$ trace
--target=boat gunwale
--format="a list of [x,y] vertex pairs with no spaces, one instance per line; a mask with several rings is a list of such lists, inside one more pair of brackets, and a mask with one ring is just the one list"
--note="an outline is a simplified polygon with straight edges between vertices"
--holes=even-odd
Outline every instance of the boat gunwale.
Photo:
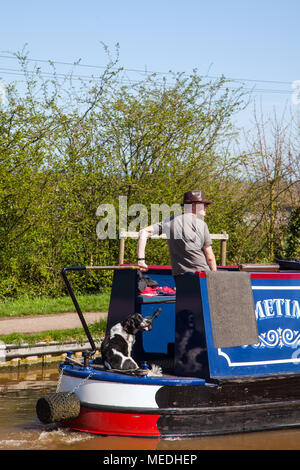
[[63,375],[70,376],[76,378],[84,379],[91,375],[90,380],[95,380],[105,382],[130,384],[134,385],[161,386],[182,386],[186,385],[207,386],[213,386],[216,384],[207,383],[205,379],[194,377],[183,377],[173,376],[175,377],[167,376],[140,376],[128,375],[115,372],[111,372],[106,370],[98,370],[91,367],[84,367],[69,365],[62,363],[59,370],[63,371]]

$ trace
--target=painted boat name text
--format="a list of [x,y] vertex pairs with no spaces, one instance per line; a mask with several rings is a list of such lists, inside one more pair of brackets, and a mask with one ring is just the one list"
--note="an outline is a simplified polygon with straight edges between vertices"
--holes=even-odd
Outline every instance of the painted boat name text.
[[300,318],[300,308],[298,300],[285,299],[281,298],[271,299],[260,300],[256,302],[255,312],[257,319],[278,318],[282,317],[289,318]]

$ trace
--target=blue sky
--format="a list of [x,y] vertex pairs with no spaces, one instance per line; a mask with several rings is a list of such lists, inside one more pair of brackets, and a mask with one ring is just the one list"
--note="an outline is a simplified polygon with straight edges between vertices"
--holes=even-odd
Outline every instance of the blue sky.
[[[300,78],[300,0],[147,0],[43,0],[12,0],[1,4],[0,53],[0,76],[5,82],[19,78],[11,69],[16,70],[17,63],[3,57],[7,51],[20,51],[26,43],[30,58],[34,59],[73,62],[79,58],[85,64],[101,66],[106,64],[106,57],[100,42],[104,42],[112,51],[117,42],[120,46],[120,64],[123,68],[163,72],[174,71],[190,73],[195,67],[202,74],[217,76],[223,74],[229,78],[242,78],[247,88],[254,88],[254,95],[262,104],[263,109],[268,113],[275,106],[279,113],[285,104],[300,109],[300,105],[291,104],[292,83]],[[242,118],[247,126],[252,112],[250,106]],[[81,68],[77,73],[92,74],[92,69]]]

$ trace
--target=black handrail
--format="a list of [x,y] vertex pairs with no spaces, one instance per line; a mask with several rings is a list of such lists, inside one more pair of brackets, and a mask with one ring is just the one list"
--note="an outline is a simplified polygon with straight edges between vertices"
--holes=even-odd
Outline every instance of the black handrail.
[[63,278],[67,288],[69,294],[72,300],[80,320],[89,342],[91,346],[92,350],[89,354],[91,355],[95,354],[96,350],[96,346],[92,337],[85,319],[77,300],[74,292],[66,273],[68,271],[76,271],[99,270],[104,270],[127,269],[140,269],[139,266],[132,265],[134,266],[67,266],[62,269],[61,274]]

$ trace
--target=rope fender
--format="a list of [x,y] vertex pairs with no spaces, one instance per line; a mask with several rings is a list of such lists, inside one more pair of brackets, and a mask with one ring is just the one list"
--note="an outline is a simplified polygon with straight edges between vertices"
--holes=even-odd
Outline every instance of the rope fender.
[[75,418],[79,415],[80,411],[80,401],[75,393],[65,392],[55,392],[57,393],[52,393],[40,398],[37,402],[36,407],[36,412],[39,419],[43,424],[48,424],[65,420]]

